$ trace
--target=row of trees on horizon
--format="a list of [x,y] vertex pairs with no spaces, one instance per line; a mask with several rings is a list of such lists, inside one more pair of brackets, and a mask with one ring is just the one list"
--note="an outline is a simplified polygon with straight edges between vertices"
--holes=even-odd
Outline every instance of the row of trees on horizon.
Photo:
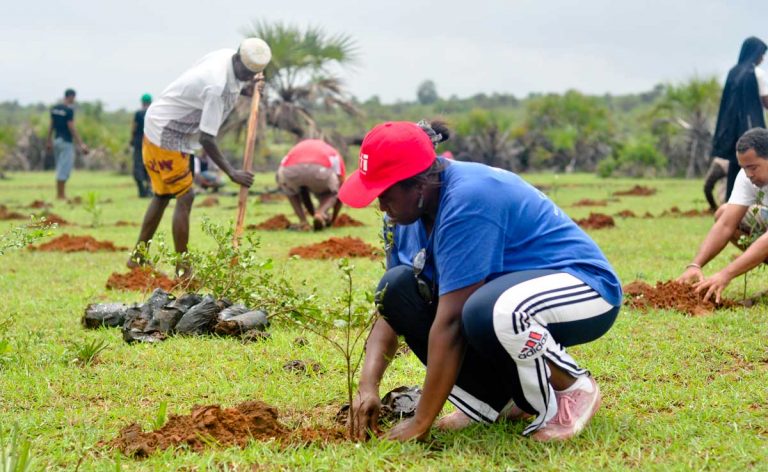
[[[574,90],[561,94],[531,94],[524,99],[502,94],[441,98],[435,81],[425,80],[415,91],[415,101],[384,104],[375,96],[361,103],[347,92],[340,77],[333,72],[354,64],[359,52],[352,37],[342,34],[329,34],[319,27],[300,27],[283,23],[254,22],[243,34],[264,38],[272,47],[273,59],[265,71],[267,81],[260,114],[257,164],[263,169],[273,169],[289,147],[304,138],[322,138],[337,147],[351,164],[365,131],[382,120],[444,119],[455,133],[442,150],[450,150],[457,159],[481,162],[519,172],[546,170],[561,172],[596,172],[602,176],[672,176],[692,178],[703,174],[709,166],[711,139],[722,87],[717,78],[693,78],[682,84],[661,84],[646,93],[617,96],[589,96]],[[47,105],[24,106],[10,102],[0,104],[0,170],[39,170],[51,163],[44,151],[44,140],[48,125]],[[80,103],[76,119],[78,129],[93,151],[85,160],[81,155],[76,163],[81,167],[129,172],[130,163],[128,144],[132,113],[124,110],[107,112],[100,102]],[[225,154],[235,162],[239,161],[249,105],[245,98],[225,123],[220,133]]]

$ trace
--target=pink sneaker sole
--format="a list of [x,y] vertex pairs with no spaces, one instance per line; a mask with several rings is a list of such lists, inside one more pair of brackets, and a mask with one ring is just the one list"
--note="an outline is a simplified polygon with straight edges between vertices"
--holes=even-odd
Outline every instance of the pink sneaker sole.
[[531,436],[534,440],[542,442],[555,441],[563,441],[575,436],[582,432],[591,419],[594,417],[601,404],[601,395],[599,387],[594,380],[590,378],[595,389],[595,394],[590,405],[588,407],[588,414],[574,420],[573,424],[569,426],[563,426],[558,424],[546,425],[537,431]]

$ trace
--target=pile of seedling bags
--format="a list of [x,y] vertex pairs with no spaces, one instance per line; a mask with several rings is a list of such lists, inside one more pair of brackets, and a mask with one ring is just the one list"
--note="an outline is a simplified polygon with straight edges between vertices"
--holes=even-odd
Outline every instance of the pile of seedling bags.
[[267,314],[262,310],[251,309],[241,304],[233,304],[225,299],[216,300],[212,295],[203,296],[196,293],[187,293],[177,298],[161,289],[156,289],[145,303],[128,305],[120,303],[89,304],[81,321],[86,328],[95,329],[105,326],[112,327],[121,327],[123,338],[127,343],[140,342],[161,342],[171,335],[215,335],[240,337],[244,340],[257,340],[269,336],[266,332],[269,322]]

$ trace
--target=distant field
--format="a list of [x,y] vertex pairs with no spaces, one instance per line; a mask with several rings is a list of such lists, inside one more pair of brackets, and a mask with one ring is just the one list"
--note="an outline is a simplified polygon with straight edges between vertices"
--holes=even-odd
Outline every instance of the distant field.
[[[127,253],[47,253],[19,250],[0,256],[0,321],[13,320],[6,332],[0,331],[0,344],[8,340],[8,348],[0,353],[0,432],[7,434],[14,425],[32,442],[33,470],[168,470],[261,470],[284,469],[333,470],[594,470],[598,469],[719,470],[765,469],[768,458],[768,310],[765,305],[719,311],[709,316],[691,318],[672,311],[639,312],[623,309],[614,328],[599,341],[571,349],[575,357],[594,374],[603,391],[603,407],[584,433],[568,443],[541,445],[521,436],[522,424],[475,426],[458,433],[434,433],[432,446],[381,442],[283,447],[270,442],[255,442],[244,449],[209,449],[202,453],[169,450],[139,461],[95,445],[114,437],[120,428],[135,421],[149,430],[163,401],[168,403],[168,413],[187,414],[193,405],[214,404],[229,406],[255,398],[275,406],[288,426],[331,425],[336,411],[346,401],[343,360],[320,339],[287,323],[272,324],[270,341],[248,344],[225,338],[172,338],[158,345],[126,345],[117,329],[84,330],[79,319],[88,302],[142,300],[142,293],[106,291],[105,282],[112,272],[123,272]],[[92,216],[80,205],[53,202],[53,173],[14,173],[0,183],[0,203],[18,212],[38,212],[25,207],[37,199],[55,203],[51,211],[78,225],[58,227],[54,234],[90,235],[128,248],[135,242],[139,227],[114,225],[118,220],[140,222],[148,201],[137,199],[134,183],[128,176],[76,171],[67,189],[72,197],[96,191],[102,212],[100,227],[91,228]],[[691,259],[712,221],[707,217],[616,218],[616,228],[588,231],[614,265],[624,284],[638,279],[652,282],[677,277]],[[699,181],[603,179],[590,175],[525,175],[573,218],[585,218],[591,211],[613,215],[623,210],[658,215],[676,205],[682,211],[706,208]],[[330,300],[344,286],[334,262],[288,260],[288,248],[337,236],[353,235],[379,246],[377,213],[371,209],[345,211],[368,226],[332,229],[324,233],[258,232],[264,254],[283,266],[297,284],[304,279]],[[236,196],[220,196],[218,206],[193,209],[191,247],[204,249],[212,247],[199,228],[203,215],[223,224],[235,217]],[[424,369],[413,355],[397,357],[386,375],[381,394],[396,386],[422,384]],[[104,339],[109,345],[94,365],[82,367],[72,363],[71,344]],[[354,283],[359,290],[372,288],[382,273],[381,262],[355,258]],[[288,202],[260,203],[254,197],[249,203],[246,223],[257,223],[281,212],[293,218]],[[286,372],[281,366],[293,359],[318,361],[326,370],[313,376]],[[768,286],[768,274],[762,267],[747,277],[746,294],[755,294]],[[637,185],[654,187],[656,195],[613,197],[613,193]],[[729,248],[706,268],[708,275],[729,262],[737,250]],[[733,281],[725,295],[740,300],[745,290],[743,277]],[[254,190],[275,186],[272,174],[259,174]],[[607,200],[606,206],[586,207],[572,205],[584,199]],[[160,228],[170,242],[170,208]],[[0,234],[20,222],[0,221]],[[300,348],[293,339],[304,335],[310,343]]]

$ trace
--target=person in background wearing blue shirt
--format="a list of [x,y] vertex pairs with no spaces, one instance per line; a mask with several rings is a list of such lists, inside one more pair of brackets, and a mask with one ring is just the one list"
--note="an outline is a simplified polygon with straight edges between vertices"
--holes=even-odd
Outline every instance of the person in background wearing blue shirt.
[[82,153],[87,155],[88,149],[77,132],[74,125],[74,105],[76,93],[73,89],[66,89],[63,102],[52,107],[50,112],[51,120],[46,143],[46,152],[53,151],[56,171],[57,191],[57,199],[66,200],[65,186],[74,164],[75,151],[72,138],[76,140]]
[[144,133],[144,118],[147,110],[152,102],[152,98],[150,94],[144,94],[141,98],[142,108],[135,112],[132,124],[131,137],[130,145],[133,147],[133,176],[138,188],[138,194],[140,198],[148,198],[153,195],[151,189],[148,174],[143,162],[142,144]]
[[608,331],[617,317],[622,297],[620,281],[597,245],[560,209],[542,193],[511,172],[476,163],[453,161],[436,157],[435,145],[448,138],[449,130],[441,123],[390,122],[378,125],[367,134],[360,149],[359,167],[340,188],[339,199],[353,207],[365,207],[378,197],[380,209],[386,213],[387,270],[379,284],[377,300],[381,317],[376,321],[367,340],[364,363],[351,417],[360,436],[378,431],[377,420],[381,405],[378,388],[384,373],[397,348],[400,335],[427,368],[423,392],[414,416],[393,427],[386,436],[394,440],[425,439],[447,399],[459,410],[436,421],[436,428],[458,429],[474,422],[492,423],[500,419],[533,419],[522,433],[540,441],[563,440],[578,434],[600,408],[600,390],[588,371],[578,365],[564,348],[596,340]]

